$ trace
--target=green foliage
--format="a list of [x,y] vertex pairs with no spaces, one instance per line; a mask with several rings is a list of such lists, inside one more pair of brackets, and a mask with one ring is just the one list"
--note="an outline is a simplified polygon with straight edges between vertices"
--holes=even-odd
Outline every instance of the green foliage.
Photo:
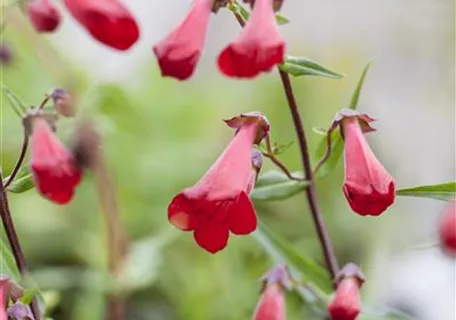
[[323,77],[339,79],[343,77],[343,75],[330,70],[324,67],[318,63],[312,60],[305,57],[301,57],[287,56],[284,63],[279,66],[281,70],[290,74],[296,77],[303,76],[319,76]]
[[33,177],[28,166],[24,166],[19,169],[19,170],[13,182],[9,185],[7,189],[9,192],[16,193],[22,193],[34,188],[35,185]]
[[[308,184],[308,182],[304,180],[300,181],[294,180],[290,180],[284,173],[276,171],[269,171],[259,177],[254,189],[251,194],[250,198],[257,201],[272,201],[283,200],[291,197],[295,195],[305,189]],[[291,174],[297,178],[302,178],[303,176],[301,172],[296,172]]]
[[402,196],[421,197],[434,199],[444,201],[448,201],[455,200],[456,196],[456,181],[439,184],[420,186],[400,189],[396,191],[397,196]]
[[290,267],[292,272],[297,273],[303,283],[308,283],[313,285],[320,290],[327,293],[331,291],[331,281],[329,275],[324,267],[318,264],[304,254],[299,254],[287,241],[271,231],[262,223],[260,223],[257,231],[255,231],[254,236],[266,252],[273,258],[275,263],[285,263]]
[[[234,4],[234,8],[231,9],[234,10],[241,15],[245,22],[246,21],[248,20],[250,16],[250,12],[243,6],[236,2]],[[279,26],[280,25],[284,25],[289,23],[290,21],[285,17],[279,14],[276,14],[276,20]]]
[[17,283],[21,280],[21,277],[13,256],[7,243],[5,239],[1,238],[0,239],[0,267],[1,273],[2,273],[7,275]]

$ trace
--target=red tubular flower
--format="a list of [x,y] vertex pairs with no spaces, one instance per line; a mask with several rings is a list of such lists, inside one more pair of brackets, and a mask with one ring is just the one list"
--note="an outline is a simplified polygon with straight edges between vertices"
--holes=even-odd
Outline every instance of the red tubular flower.
[[[365,115],[360,115],[356,116],[349,116],[342,119],[341,123],[345,144],[344,150],[345,166],[345,179],[343,189],[345,195],[353,211],[361,215],[379,215],[383,212],[394,202],[395,196],[395,182],[391,176],[377,159],[370,148],[363,134],[363,131],[374,131],[367,123],[373,120]],[[362,122],[363,127],[359,124]]]
[[76,164],[72,154],[60,141],[51,130],[45,119],[41,117],[36,117],[33,121],[33,128],[31,140],[32,145],[30,166],[39,192],[46,198],[58,204],[65,204],[69,202],[74,194],[74,190],[81,180],[82,175],[82,171]]
[[116,0],[64,0],[64,2],[70,12],[77,21],[82,24],[93,37],[106,45],[119,50],[127,50],[139,39],[139,28],[134,18],[124,5],[120,2]]
[[279,34],[274,12],[273,8],[274,0],[256,0],[254,6],[251,16],[237,40],[224,49],[218,58],[218,65],[221,72],[230,77],[247,78],[251,78],[256,76],[260,73],[270,71],[274,66],[283,62],[285,53],[285,43]]
[[2,275],[1,277],[0,275],[0,320],[7,320],[7,315],[6,308],[8,301],[8,297],[9,291],[11,286],[8,278]]
[[163,40],[153,47],[153,51],[158,61],[162,76],[167,76],[182,80],[188,79],[193,73],[198,62],[205,43],[206,33],[214,0],[195,0],[192,8],[184,20]]
[[339,283],[333,300],[328,308],[332,320],[352,320],[356,319],[361,309],[360,287],[360,283],[358,278],[353,277],[348,277],[342,279]]
[[257,225],[256,213],[248,194],[253,187],[257,172],[258,153],[254,153],[252,162],[252,147],[262,126],[261,120],[256,118],[249,118],[239,126],[236,134],[229,145],[199,182],[175,196],[168,208],[168,219],[175,226],[184,231],[194,231],[194,237],[199,246],[212,253],[222,250],[227,244],[230,230],[233,234],[242,235],[248,234],[255,230]]
[[61,20],[61,15],[59,11],[55,5],[48,0],[30,0],[27,5],[27,12],[30,20],[32,24],[36,31],[41,32],[52,32],[56,30],[60,24]]
[[456,257],[456,201],[451,201],[444,210],[441,222],[440,223],[440,238],[442,247],[445,252],[451,255]]
[[286,310],[285,303],[284,290],[279,283],[272,283],[274,284],[267,285],[257,305],[253,318],[253,320],[286,320]]

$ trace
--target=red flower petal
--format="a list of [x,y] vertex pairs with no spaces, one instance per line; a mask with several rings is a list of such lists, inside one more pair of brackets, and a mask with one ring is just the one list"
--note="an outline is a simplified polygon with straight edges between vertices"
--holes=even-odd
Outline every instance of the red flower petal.
[[191,10],[184,20],[163,40],[153,47],[153,51],[158,60],[162,75],[177,78],[175,79],[184,80],[190,77],[193,73],[198,62],[205,43],[206,33],[210,15],[213,4],[213,0],[196,0]]
[[198,220],[194,212],[195,209],[193,208],[194,202],[193,200],[189,200],[182,192],[173,198],[168,208],[168,219],[171,224],[184,231],[189,231],[194,230],[197,225]]
[[67,7],[70,12],[88,31],[95,39],[113,48],[120,50],[127,50],[139,39],[139,29],[135,20],[131,14],[123,4],[116,0],[64,0]]
[[194,232],[194,238],[197,243],[203,248],[213,254],[225,248],[227,244],[229,235],[228,227],[226,225],[217,223],[212,223],[206,220],[198,225]]
[[60,24],[61,20],[61,15],[57,7],[48,0],[30,0],[27,5],[27,12],[30,20],[32,24],[36,31],[41,32],[52,32],[56,30]]
[[257,220],[255,210],[251,201],[246,193],[242,192],[237,199],[237,200],[229,209],[228,215],[230,224],[229,228],[231,232],[238,235],[242,235],[249,234],[255,230],[257,226]]

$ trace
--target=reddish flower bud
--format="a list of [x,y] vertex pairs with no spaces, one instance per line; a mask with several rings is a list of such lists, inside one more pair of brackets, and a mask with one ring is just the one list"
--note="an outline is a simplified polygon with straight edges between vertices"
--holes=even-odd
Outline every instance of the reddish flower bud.
[[184,20],[162,41],[153,47],[153,51],[158,61],[162,76],[167,76],[182,80],[189,78],[193,73],[198,62],[204,46],[209,19],[213,5],[214,0],[195,0],[190,11]]
[[133,16],[121,2],[116,0],[64,0],[64,2],[70,12],[77,21],[82,24],[93,37],[106,45],[118,50],[127,50],[139,39],[139,28]]
[[184,231],[194,231],[194,238],[201,247],[212,253],[222,250],[226,246],[230,232],[239,235],[249,234],[255,230],[257,225],[256,213],[248,194],[253,187],[253,182],[256,178],[258,162],[258,153],[254,153],[252,162],[252,149],[254,141],[260,129],[261,117],[256,120],[247,121],[239,127],[236,134],[226,149],[199,182],[180,193],[173,199],[168,208],[168,219],[175,226]]
[[53,101],[55,109],[58,113],[59,114],[65,117],[74,117],[76,113],[76,107],[73,98],[69,93],[68,91],[62,88],[57,88],[51,93],[51,97]]
[[285,43],[279,34],[274,12],[273,8],[274,0],[256,0],[252,13],[243,30],[237,40],[224,49],[218,58],[218,65],[221,72],[230,77],[247,78],[251,78],[256,76],[260,73],[270,71],[274,66],[283,62],[285,53]]
[[451,201],[444,210],[442,218],[440,224],[440,238],[442,247],[445,252],[451,255],[456,257],[456,201]]
[[32,144],[30,165],[37,188],[41,195],[50,200],[58,204],[65,204],[69,202],[73,196],[74,190],[81,180],[82,172],[80,168],[76,165],[73,155],[60,141],[51,130],[45,119],[37,115],[32,121],[32,133],[31,142]]
[[332,320],[355,320],[361,310],[361,304],[360,289],[365,281],[365,276],[358,267],[358,266],[352,263],[348,263],[337,273],[335,280],[337,284],[336,292],[332,301],[328,308],[328,310]]
[[56,30],[60,24],[61,20],[61,15],[59,11],[55,5],[49,0],[30,0],[27,5],[27,12],[30,20],[32,24],[36,31],[41,32],[52,32]]
[[275,284],[267,285],[257,305],[253,318],[253,320],[286,320],[286,313],[284,291],[282,286],[278,283],[273,283]]
[[345,179],[343,189],[345,195],[352,210],[361,215],[379,215],[383,212],[394,202],[395,196],[395,183],[393,179],[378,160],[370,148],[364,136],[363,132],[374,131],[368,123],[374,120],[364,115],[359,115],[342,116],[340,122],[345,143],[344,149],[345,167]]
[[331,303],[328,308],[332,320],[353,320],[357,317],[360,312],[361,308],[360,287],[359,280],[355,277],[348,277],[341,280],[338,285],[335,295]]

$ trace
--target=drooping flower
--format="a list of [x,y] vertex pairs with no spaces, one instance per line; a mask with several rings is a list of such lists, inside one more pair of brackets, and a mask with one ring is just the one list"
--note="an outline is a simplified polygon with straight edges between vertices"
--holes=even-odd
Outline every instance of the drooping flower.
[[135,19],[125,6],[118,0],[64,0],[65,5],[73,16],[94,38],[108,46],[118,50],[127,50],[138,40],[140,32]]
[[442,218],[440,224],[440,228],[439,230],[442,249],[447,253],[452,256],[456,257],[456,200],[454,200],[448,203],[446,208],[444,209]]
[[237,127],[237,132],[229,145],[198,183],[175,196],[168,208],[168,219],[175,226],[184,231],[193,231],[194,237],[198,245],[212,253],[222,250],[227,244],[229,232],[238,235],[248,234],[255,230],[257,225],[256,213],[248,195],[253,187],[261,162],[257,151],[252,152],[253,144],[259,140],[267,125],[262,117],[249,115],[238,117],[244,119],[239,122],[232,119],[228,120],[228,125]]
[[364,276],[356,265],[349,263],[339,273],[336,279],[337,287],[333,300],[328,307],[328,311],[331,317],[331,320],[355,320],[361,311],[361,304],[360,289],[365,280]]
[[204,46],[209,19],[214,4],[214,0],[195,0],[190,11],[183,21],[163,40],[153,47],[153,51],[158,61],[162,75],[172,77],[180,80],[184,80],[188,78],[193,74],[202,52]]
[[82,172],[76,163],[72,153],[62,144],[52,131],[47,122],[43,117],[37,116],[32,119],[31,156],[30,166],[39,193],[44,197],[58,204],[65,204],[69,202],[73,196],[74,190],[80,182],[82,177]]
[[285,265],[277,265],[266,274],[263,277],[263,287],[262,294],[255,310],[253,320],[286,320],[286,315],[285,290],[289,290],[291,287],[291,279],[288,270]]
[[368,125],[373,119],[367,116],[354,111],[346,110],[338,114],[338,118],[337,122],[340,123],[344,140],[345,179],[343,189],[346,198],[352,210],[361,215],[379,215],[383,212],[394,202],[395,196],[395,182],[391,176],[377,159],[368,144],[363,133],[375,130]]
[[60,24],[62,18],[60,12],[56,6],[49,0],[30,0],[27,4],[27,12],[30,20],[32,24],[36,31],[41,32],[52,32],[56,30]]
[[274,6],[274,0],[255,0],[252,13],[238,39],[226,47],[218,57],[218,65],[221,72],[226,75],[231,77],[246,78],[251,78],[256,76],[262,72],[269,72],[274,66],[283,62],[285,54],[285,43],[278,31],[278,27],[275,19]]

